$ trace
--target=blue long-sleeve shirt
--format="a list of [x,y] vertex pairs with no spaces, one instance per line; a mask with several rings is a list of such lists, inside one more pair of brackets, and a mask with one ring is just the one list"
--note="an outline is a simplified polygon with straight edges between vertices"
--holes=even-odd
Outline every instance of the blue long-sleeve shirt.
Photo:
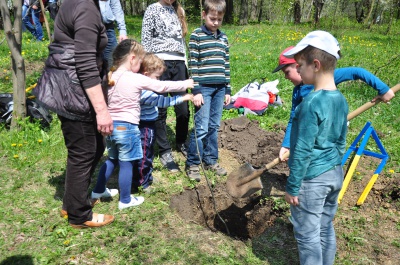
[[290,155],[289,162],[290,172],[286,186],[286,191],[293,196],[298,196],[302,180],[312,179],[340,164],[345,150],[346,142],[348,106],[346,99],[338,90],[320,90],[311,92],[306,96],[301,104],[296,108],[293,120],[293,126],[290,139]]
[[176,105],[183,103],[183,97],[179,95],[177,96],[167,97],[160,95],[148,90],[142,90],[140,101],[141,110],[140,115],[140,121],[155,121],[158,116],[158,107],[163,108]]
[[104,24],[109,24],[114,22],[115,21],[117,22],[117,26],[119,31],[119,35],[126,36],[127,36],[126,24],[125,23],[123,10],[121,5],[120,0],[105,0],[107,1],[101,0],[103,1],[99,1],[99,3],[102,19]]
[[[334,71],[334,79],[336,86],[341,83],[346,81],[357,80],[361,80],[373,88],[378,91],[378,95],[382,95],[389,91],[390,88],[377,77],[366,70],[362,68],[356,67],[348,67],[346,68],[339,68]],[[314,85],[307,85],[301,84],[294,87],[292,98],[292,106],[289,121],[287,126],[285,135],[282,143],[282,147],[290,148],[290,135],[292,126],[292,122],[296,108],[302,101],[304,97],[314,90]]]

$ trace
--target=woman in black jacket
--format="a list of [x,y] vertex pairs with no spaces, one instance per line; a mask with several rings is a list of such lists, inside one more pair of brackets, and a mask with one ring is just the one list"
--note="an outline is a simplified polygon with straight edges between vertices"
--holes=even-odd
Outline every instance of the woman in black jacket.
[[[104,150],[102,135],[110,135],[113,129],[113,125],[101,86],[101,53],[107,43],[105,28],[101,21],[98,0],[69,0],[62,3],[55,21],[54,30],[54,41],[49,47],[49,56],[46,61],[44,71],[33,92],[36,96],[40,104],[58,114],[68,153],[65,181],[65,191],[61,215],[68,215],[69,223],[75,228],[98,227],[111,223],[115,217],[111,215],[97,214],[92,212],[92,206],[88,194],[91,177],[99,160],[103,154]],[[106,190],[97,197],[110,197],[118,194],[117,190]]]

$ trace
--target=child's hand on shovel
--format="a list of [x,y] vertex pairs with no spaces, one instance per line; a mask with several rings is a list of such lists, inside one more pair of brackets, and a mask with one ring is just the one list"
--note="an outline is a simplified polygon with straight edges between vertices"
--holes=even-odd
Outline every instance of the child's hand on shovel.
[[394,91],[391,89],[389,89],[385,94],[376,96],[375,98],[370,101],[373,102],[374,102],[379,99],[380,100],[385,103],[388,103],[395,95]]
[[282,147],[280,150],[279,155],[279,159],[282,161],[286,161],[288,160],[288,156],[284,156],[284,154],[290,151],[290,149],[285,147]]

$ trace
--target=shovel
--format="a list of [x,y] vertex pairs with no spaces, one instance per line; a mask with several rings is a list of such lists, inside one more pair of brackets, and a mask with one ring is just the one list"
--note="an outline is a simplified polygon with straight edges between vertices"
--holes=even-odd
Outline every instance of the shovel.
[[[230,173],[227,178],[227,192],[233,197],[238,198],[242,198],[247,197],[254,193],[263,188],[263,186],[260,177],[263,173],[280,163],[281,161],[278,157],[264,167],[260,169],[254,169],[251,164],[247,163],[241,166],[236,170]],[[374,102],[370,102],[366,103],[357,109],[352,112],[348,114],[347,119],[349,121],[370,108],[381,102],[379,99]],[[400,88],[400,84],[398,84],[392,88],[391,88],[395,94]],[[284,159],[289,157],[289,152],[286,152],[283,157]]]

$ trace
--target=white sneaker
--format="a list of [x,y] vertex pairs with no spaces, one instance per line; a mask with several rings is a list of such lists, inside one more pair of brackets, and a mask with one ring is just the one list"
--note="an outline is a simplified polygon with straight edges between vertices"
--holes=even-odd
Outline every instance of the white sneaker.
[[130,207],[137,206],[143,203],[144,201],[144,197],[140,196],[134,197],[136,196],[131,195],[131,201],[128,203],[122,203],[120,200],[119,203],[118,208],[121,210]]
[[118,190],[116,189],[109,189],[107,187],[103,193],[96,193],[92,192],[91,194],[91,198],[93,199],[108,198],[116,196],[118,194]]

